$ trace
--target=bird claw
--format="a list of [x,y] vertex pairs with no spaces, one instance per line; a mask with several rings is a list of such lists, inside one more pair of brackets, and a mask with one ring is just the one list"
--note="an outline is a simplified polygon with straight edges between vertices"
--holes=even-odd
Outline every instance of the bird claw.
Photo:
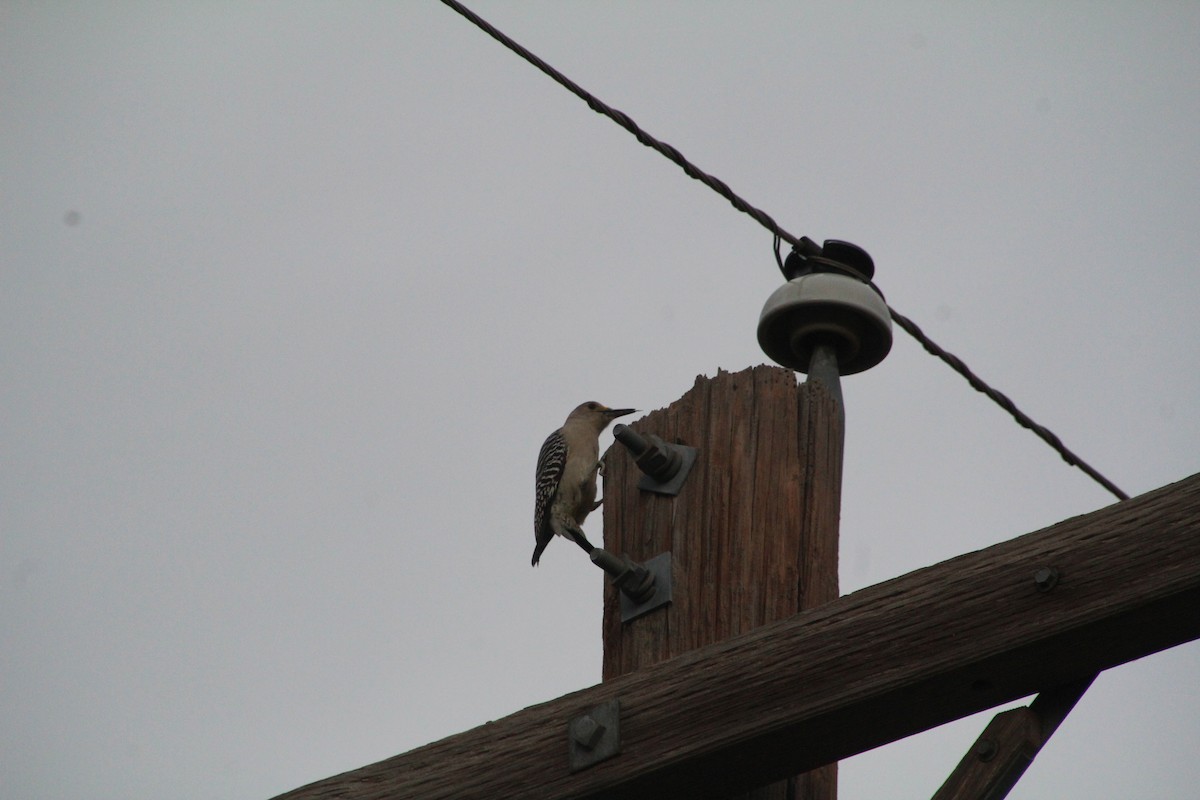
[[568,530],[571,538],[580,547],[590,554],[595,548],[587,539],[582,530],[576,527]]

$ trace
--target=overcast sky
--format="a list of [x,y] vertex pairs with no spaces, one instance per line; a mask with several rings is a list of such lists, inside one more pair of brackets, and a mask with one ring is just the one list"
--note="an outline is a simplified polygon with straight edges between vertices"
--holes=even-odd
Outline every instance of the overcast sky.
[[[600,681],[601,574],[574,548],[555,542],[531,571],[533,467],[541,441],[579,401],[661,409],[703,376],[765,362],[754,335],[761,305],[780,283],[768,232],[437,2],[4,2],[0,7],[0,794],[7,800],[257,800],[395,754]],[[871,252],[887,299],[1131,495],[1200,472],[1200,285],[1196,257],[1200,167],[1200,3],[873,3],[473,2],[477,11],[768,212],[793,234],[851,240]],[[844,382],[848,413],[840,581],[844,593],[1106,506],[1114,499],[899,332],[887,361]],[[1192,798],[1200,781],[1200,646],[1194,643],[1104,673],[1011,795],[1023,799]],[[841,798],[929,798],[990,718],[991,711],[842,762]]]

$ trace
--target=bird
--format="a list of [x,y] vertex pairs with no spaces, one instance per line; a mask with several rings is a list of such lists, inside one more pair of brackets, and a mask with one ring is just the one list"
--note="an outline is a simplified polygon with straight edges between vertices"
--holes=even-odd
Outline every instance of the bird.
[[613,409],[592,400],[581,404],[571,411],[563,425],[548,436],[540,449],[536,469],[534,527],[536,545],[532,558],[532,565],[537,567],[541,555],[555,534],[571,539],[590,554],[593,549],[580,527],[590,512],[598,507],[596,478],[599,467],[599,435],[614,419],[637,412],[632,408]]

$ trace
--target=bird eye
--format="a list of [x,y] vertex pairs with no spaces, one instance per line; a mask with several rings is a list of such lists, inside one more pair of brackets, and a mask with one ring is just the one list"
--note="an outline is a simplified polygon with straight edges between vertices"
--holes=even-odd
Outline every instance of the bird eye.
[[594,402],[589,402],[587,406],[589,410],[596,410],[598,406],[598,404]]

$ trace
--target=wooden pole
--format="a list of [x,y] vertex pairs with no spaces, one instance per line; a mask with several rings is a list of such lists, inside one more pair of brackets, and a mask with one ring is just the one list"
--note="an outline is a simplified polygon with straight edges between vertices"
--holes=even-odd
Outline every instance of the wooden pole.
[[[628,451],[617,445],[607,454],[604,487],[605,549],[642,561],[665,552],[671,552],[673,603],[627,623],[621,621],[618,592],[606,584],[603,628],[605,681],[829,602],[838,596],[838,542],[843,432],[838,386],[814,379],[798,385],[795,372],[761,365],[736,373],[720,371],[714,379],[700,377],[683,398],[630,426],[636,431],[699,449],[696,465],[677,498],[638,490],[641,474]],[[754,800],[836,800],[836,763],[739,795]]]

